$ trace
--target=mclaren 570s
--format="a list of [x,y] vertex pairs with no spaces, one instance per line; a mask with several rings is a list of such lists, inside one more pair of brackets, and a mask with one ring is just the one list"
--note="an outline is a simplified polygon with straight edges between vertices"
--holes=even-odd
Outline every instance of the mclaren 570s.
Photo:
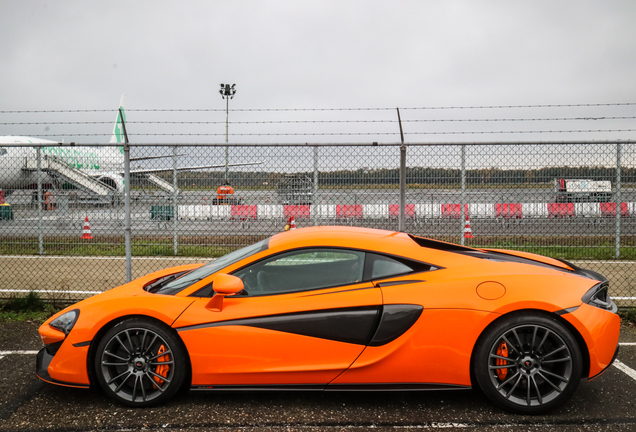
[[471,248],[397,232],[339,226],[306,228],[281,233],[207,263],[175,267],[150,274],[77,303],[51,317],[38,331],[45,346],[37,356],[37,376],[49,383],[79,388],[100,387],[111,397],[128,406],[149,406],[165,402],[184,386],[195,391],[260,390],[415,390],[480,388],[493,403],[512,412],[527,414],[544,413],[568,401],[582,379],[592,380],[608,369],[617,354],[620,320],[608,292],[608,281],[601,275],[560,260],[524,252]]

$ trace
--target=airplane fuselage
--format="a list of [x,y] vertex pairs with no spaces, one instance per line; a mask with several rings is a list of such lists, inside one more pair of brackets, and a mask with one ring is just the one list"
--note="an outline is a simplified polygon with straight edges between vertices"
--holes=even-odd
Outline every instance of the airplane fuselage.
[[[46,157],[53,157],[64,162],[69,166],[93,177],[111,181],[112,185],[119,190],[119,179],[123,170],[124,160],[121,147],[76,147],[60,146],[57,142],[27,137],[0,137],[0,188],[6,191],[24,189],[33,189],[37,187],[38,178],[37,169],[38,150],[34,147],[8,147],[2,145],[7,143],[34,144],[51,144],[40,148],[41,166],[45,166]],[[43,170],[41,179],[41,183],[49,188],[57,182]]]

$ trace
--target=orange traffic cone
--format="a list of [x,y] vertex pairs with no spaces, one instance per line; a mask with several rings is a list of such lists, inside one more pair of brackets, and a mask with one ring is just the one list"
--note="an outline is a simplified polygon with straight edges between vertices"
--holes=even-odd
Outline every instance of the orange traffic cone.
[[85,221],[83,232],[81,239],[93,239],[93,237],[91,233],[88,216],[86,216]]
[[465,238],[473,238],[472,231],[470,223],[469,217],[467,214],[465,217],[464,237]]

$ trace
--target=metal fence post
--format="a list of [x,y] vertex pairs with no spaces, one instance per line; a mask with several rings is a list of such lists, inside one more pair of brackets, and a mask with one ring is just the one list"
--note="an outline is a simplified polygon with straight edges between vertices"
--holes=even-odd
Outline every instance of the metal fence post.
[[37,195],[38,217],[38,236],[39,254],[42,255],[44,254],[43,245],[43,231],[42,196],[42,181],[41,158],[41,147],[37,147]]
[[398,222],[399,226],[398,229],[401,233],[405,231],[405,223],[406,201],[405,197],[406,191],[406,149],[400,113],[399,108],[396,107],[401,140],[400,153],[400,170],[399,174],[400,192],[400,198]]
[[130,196],[130,147],[127,141],[124,145],[124,200],[125,222],[124,232],[125,236],[126,274],[126,282],[130,282],[132,279],[132,262],[131,239],[131,219]]
[[[313,176],[313,196],[312,205],[314,210],[319,203],[318,189],[319,191],[318,184],[319,179],[318,166],[318,147],[314,145],[313,154],[314,171]],[[313,224],[314,226],[318,225],[318,218],[315,216],[317,212],[314,212],[314,217]]]
[[460,218],[461,226],[460,231],[461,245],[465,245],[465,240],[464,231],[466,224],[466,211],[465,213],[466,200],[466,145],[462,143],[461,148],[461,181],[460,204]]
[[178,168],[177,161],[177,146],[173,146],[173,191],[172,195],[173,213],[173,250],[175,257],[178,253],[178,192],[177,169]]
[[[225,182],[228,182],[229,180],[229,146],[226,146],[225,149]],[[227,138],[226,141],[227,143]]]
[[406,192],[406,147],[403,143],[400,148],[400,201],[399,224],[399,231],[404,233],[405,229],[406,198],[405,196]]
[[616,147],[616,185],[615,202],[616,206],[615,227],[615,259],[620,257],[621,216],[621,174],[622,144],[617,142]]

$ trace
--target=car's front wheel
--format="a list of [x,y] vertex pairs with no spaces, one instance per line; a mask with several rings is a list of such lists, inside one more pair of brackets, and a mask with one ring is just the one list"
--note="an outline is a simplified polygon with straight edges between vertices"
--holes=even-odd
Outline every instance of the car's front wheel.
[[476,348],[474,366],[474,375],[480,387],[488,398],[496,404],[510,411],[521,414],[540,414],[556,408],[569,399],[576,389],[581,378],[582,370],[582,359],[579,347],[569,330],[555,318],[532,312],[526,312],[503,318],[488,330]]
[[155,405],[165,402],[177,392],[183,383],[186,375],[187,362],[181,343],[169,327],[149,319],[139,318],[131,318],[116,325],[107,332],[98,344],[95,357],[95,372],[100,385],[109,396],[126,405],[139,407]]

